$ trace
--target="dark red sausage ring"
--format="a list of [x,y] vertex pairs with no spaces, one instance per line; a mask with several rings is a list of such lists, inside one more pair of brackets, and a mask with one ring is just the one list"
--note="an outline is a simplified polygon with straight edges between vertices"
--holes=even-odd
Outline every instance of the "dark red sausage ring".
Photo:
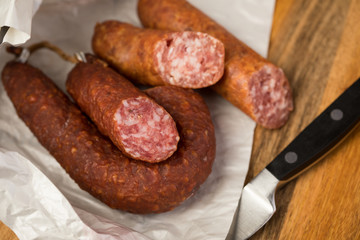
[[194,193],[210,174],[215,155],[215,143],[214,128],[206,105],[201,97],[191,90],[186,90],[175,87],[159,87],[148,90],[147,94],[160,104],[171,114],[177,125],[181,140],[178,145],[178,149],[169,159],[159,163],[149,163],[130,159],[122,154],[112,143],[109,139],[103,136],[93,125],[55,84],[39,70],[27,64],[11,62],[4,67],[2,74],[2,80],[6,90],[19,116],[31,130],[40,142],[55,158],[79,186],[111,207],[135,213],[156,213],[168,211],[176,207]]

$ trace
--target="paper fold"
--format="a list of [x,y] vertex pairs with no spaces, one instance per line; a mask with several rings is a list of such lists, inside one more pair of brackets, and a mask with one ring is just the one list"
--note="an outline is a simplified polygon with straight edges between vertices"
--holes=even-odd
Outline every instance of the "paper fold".
[[2,0],[0,7],[0,29],[1,27],[0,36],[0,44],[6,42],[15,45],[23,44],[30,39],[31,33],[32,18],[42,2],[42,0]]
[[[110,240],[119,239],[120,236],[126,236],[126,239],[149,239],[144,236],[132,230],[115,224],[103,218],[86,212],[80,209],[75,210],[64,196],[48,178],[27,159],[17,153],[0,149],[0,182],[1,190],[7,194],[1,194],[0,203],[1,206],[0,211],[1,220],[7,225],[11,227],[19,239],[50,239],[54,240],[73,239],[91,239]],[[83,223],[79,215],[86,220],[92,228]]]

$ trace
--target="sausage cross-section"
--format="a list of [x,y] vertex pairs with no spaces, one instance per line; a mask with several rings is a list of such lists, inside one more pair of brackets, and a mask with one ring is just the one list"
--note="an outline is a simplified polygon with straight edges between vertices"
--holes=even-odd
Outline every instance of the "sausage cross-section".
[[3,85],[19,116],[23,120],[40,142],[55,158],[79,186],[111,207],[135,213],[156,213],[168,211],[174,208],[190,197],[209,176],[215,156],[215,140],[214,129],[207,106],[201,97],[196,92],[175,87],[157,87],[146,92],[166,109],[172,116],[178,127],[181,138],[179,142],[178,150],[167,160],[159,163],[149,163],[128,158],[106,137],[102,135],[88,119],[53,82],[40,71],[28,64],[16,62],[9,62],[4,68],[2,74]]
[[75,101],[80,107],[93,121],[102,133],[110,138],[113,142],[123,153],[131,158],[153,163],[165,160],[173,154],[176,150],[179,137],[175,123],[168,112],[145,94],[138,89],[130,82],[110,68],[107,67],[95,58],[88,55],[88,62],[81,62],[76,65],[69,74],[66,84],[67,90]]
[[92,41],[92,47],[95,53],[115,67],[120,72],[132,80],[142,84],[155,86],[160,85],[172,85],[187,88],[202,88],[215,84],[222,77],[224,70],[224,56],[225,52],[223,44],[218,40],[205,33],[188,31],[182,32],[174,32],[150,29],[144,29],[136,27],[126,23],[112,20],[103,22],[96,25]]
[[262,57],[230,33],[223,27],[204,14],[185,0],[139,0],[138,5],[138,12],[141,22],[145,27],[165,30],[178,31],[197,31],[207,33],[223,42],[225,49],[225,70],[224,75],[220,81],[212,87],[213,89],[234,105],[239,108],[258,123],[267,128],[278,128],[285,124],[293,107],[292,95],[289,83],[282,70]]

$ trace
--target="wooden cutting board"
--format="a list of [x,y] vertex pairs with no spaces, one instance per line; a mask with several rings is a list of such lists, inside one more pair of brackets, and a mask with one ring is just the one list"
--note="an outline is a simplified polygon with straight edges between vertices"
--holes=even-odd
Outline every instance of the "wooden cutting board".
[[[257,127],[255,134],[254,146],[247,181],[263,168],[305,127],[338,96],[360,76],[360,0],[278,0],[275,11],[270,47],[269,59],[283,68],[290,81],[294,95],[295,109],[288,123],[280,130],[270,131]],[[335,239],[360,239],[360,128],[354,132],[337,148],[318,164],[281,189],[276,196],[277,212],[264,228],[252,237],[251,240],[264,239]]]
[[[253,149],[247,181],[261,170],[305,127],[338,96],[360,76],[360,0],[277,0],[270,44],[269,59],[276,64],[282,67],[288,77],[293,90],[295,109],[286,125],[279,130],[267,130],[260,127],[256,127]],[[321,162],[281,189],[276,195],[277,211],[265,227],[252,237],[252,239],[335,239],[360,239],[360,129],[357,129],[353,134]],[[0,239],[12,240],[18,237],[0,221]]]

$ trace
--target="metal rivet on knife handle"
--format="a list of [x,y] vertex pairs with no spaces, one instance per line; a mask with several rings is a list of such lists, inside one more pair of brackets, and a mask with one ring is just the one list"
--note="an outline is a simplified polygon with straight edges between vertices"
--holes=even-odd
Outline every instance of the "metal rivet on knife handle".
[[286,162],[290,164],[295,163],[297,161],[298,157],[298,155],[294,152],[288,152],[284,155],[286,156],[284,157]]
[[330,115],[331,119],[336,120],[334,121],[338,121],[342,119],[343,117],[343,112],[339,109],[335,109],[331,111]]

